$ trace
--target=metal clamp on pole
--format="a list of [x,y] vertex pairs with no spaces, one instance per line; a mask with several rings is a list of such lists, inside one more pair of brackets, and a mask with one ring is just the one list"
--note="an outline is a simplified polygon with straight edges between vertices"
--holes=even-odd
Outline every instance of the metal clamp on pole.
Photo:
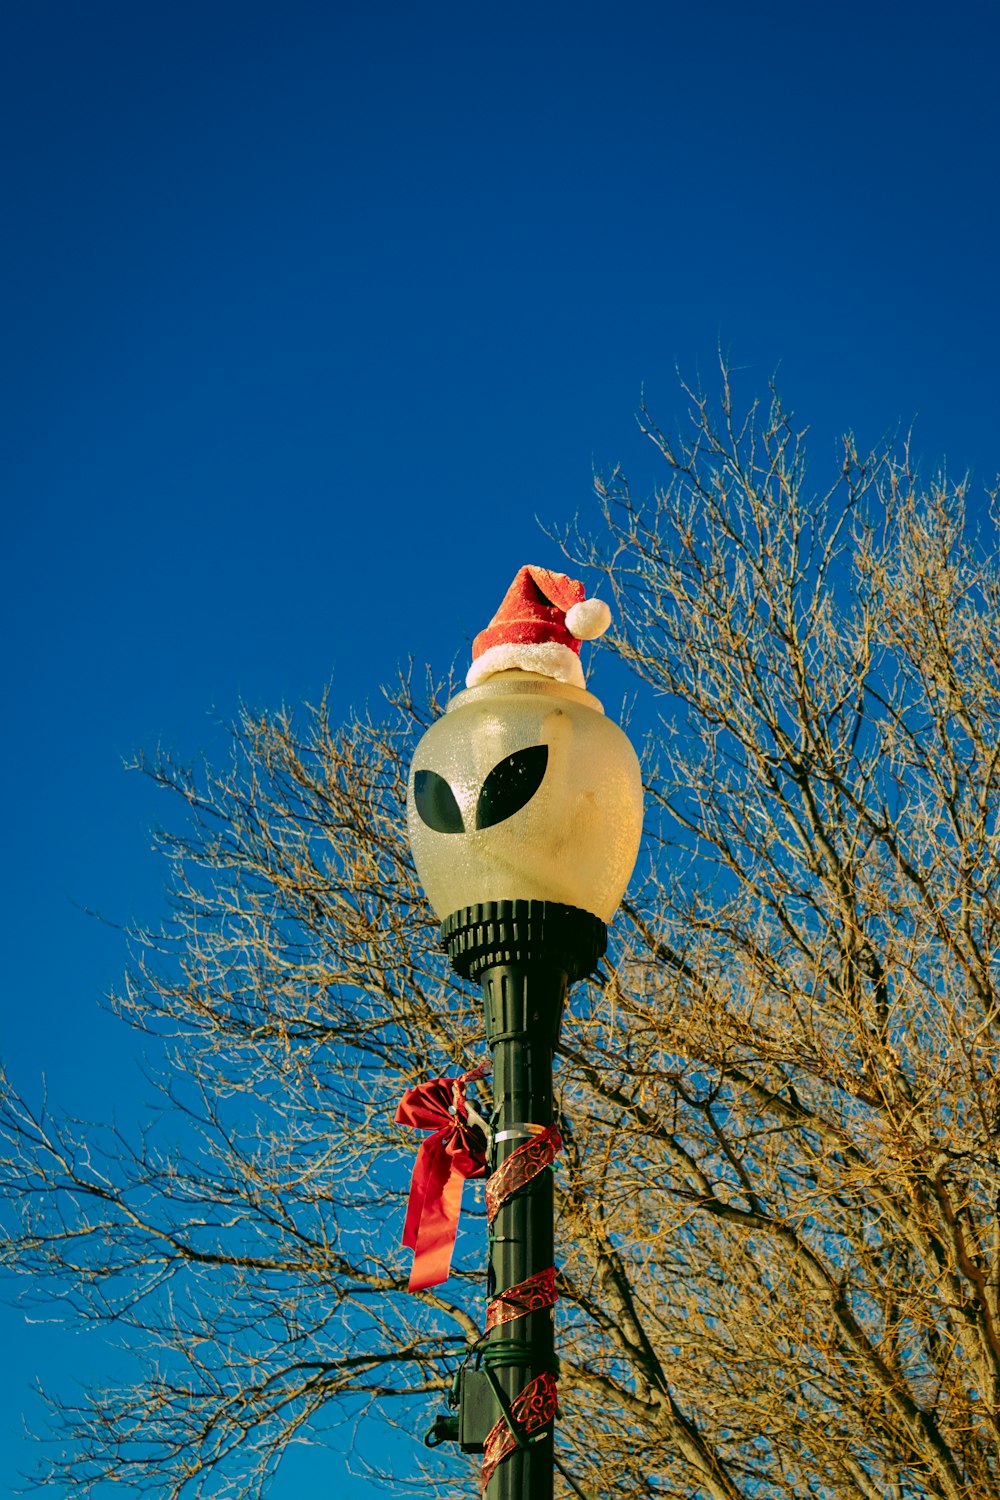
[[502,1131],[494,1134],[492,1138],[497,1143],[509,1139],[529,1139],[542,1133],[547,1128],[543,1125],[521,1122],[515,1122]]

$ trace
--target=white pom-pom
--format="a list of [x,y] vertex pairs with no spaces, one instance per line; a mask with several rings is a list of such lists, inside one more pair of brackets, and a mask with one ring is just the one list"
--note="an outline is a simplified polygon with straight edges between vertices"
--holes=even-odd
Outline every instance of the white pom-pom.
[[603,634],[611,624],[611,613],[607,604],[596,598],[589,598],[574,604],[567,612],[565,617],[566,627],[575,638],[582,640],[592,640]]

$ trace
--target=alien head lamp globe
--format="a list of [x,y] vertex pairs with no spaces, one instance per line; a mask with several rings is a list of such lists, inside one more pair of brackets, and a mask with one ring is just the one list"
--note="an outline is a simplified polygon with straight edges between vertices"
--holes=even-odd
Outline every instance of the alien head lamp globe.
[[407,806],[409,836],[419,877],[435,911],[442,919],[469,905],[510,900],[540,900],[577,907],[607,922],[619,905],[636,861],[642,825],[642,792],[639,762],[625,733],[605,716],[601,703],[584,689],[539,673],[515,669],[496,672],[451,700],[444,716],[428,730],[417,747],[410,773]]

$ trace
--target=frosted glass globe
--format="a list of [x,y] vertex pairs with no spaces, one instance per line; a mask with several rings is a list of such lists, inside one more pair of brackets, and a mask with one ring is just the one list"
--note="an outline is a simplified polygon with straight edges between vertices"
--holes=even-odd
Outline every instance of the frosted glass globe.
[[432,906],[441,919],[468,905],[506,900],[544,900],[578,907],[608,922],[619,904],[636,861],[642,825],[642,790],[639,763],[626,734],[604,715],[602,704],[588,692],[531,672],[500,672],[452,699],[444,716],[427,731],[416,749],[410,775],[407,804],[408,829],[417,871]]

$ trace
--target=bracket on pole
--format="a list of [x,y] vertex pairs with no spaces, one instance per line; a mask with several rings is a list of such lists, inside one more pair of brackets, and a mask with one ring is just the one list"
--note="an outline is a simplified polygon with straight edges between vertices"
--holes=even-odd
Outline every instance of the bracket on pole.
[[486,1371],[481,1369],[463,1368],[456,1377],[456,1387],[448,1404],[458,1407],[457,1415],[441,1414],[436,1417],[424,1440],[426,1446],[434,1448],[446,1442],[457,1442],[462,1451],[468,1453],[483,1453],[487,1437],[497,1421],[503,1414]]

